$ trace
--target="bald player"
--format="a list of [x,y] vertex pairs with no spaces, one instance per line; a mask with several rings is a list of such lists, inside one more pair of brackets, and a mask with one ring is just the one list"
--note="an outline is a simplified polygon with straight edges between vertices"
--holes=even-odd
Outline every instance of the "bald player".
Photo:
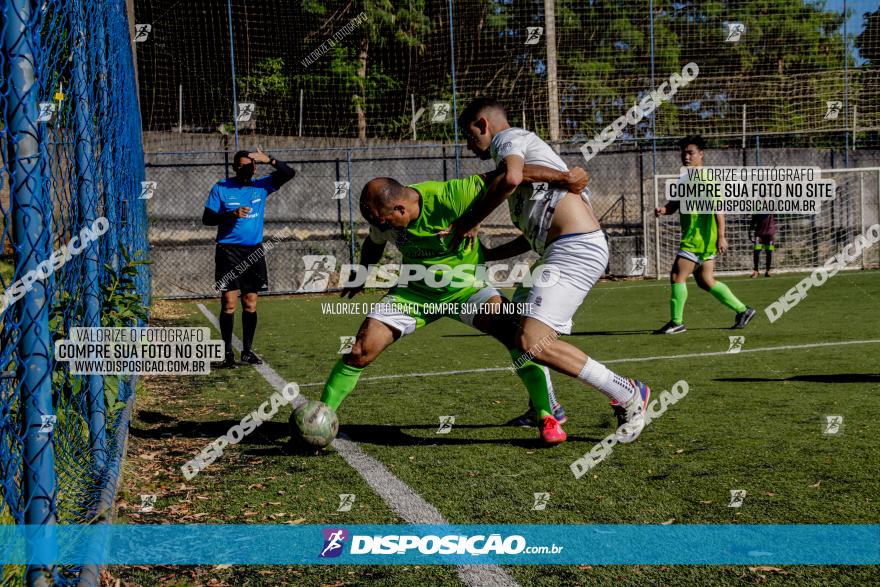
[[[466,212],[485,188],[485,176],[475,176],[443,182],[431,181],[405,186],[390,178],[378,178],[369,182],[361,192],[360,211],[372,227],[362,246],[360,264],[367,267],[381,260],[387,242],[394,242],[402,254],[402,263],[422,265],[426,268],[437,265],[445,266],[458,277],[446,286],[433,285],[442,282],[444,270],[434,270],[433,284],[420,280],[392,288],[362,323],[351,351],[335,363],[326,381],[321,400],[335,410],[355,387],[362,372],[391,344],[442,317],[456,319],[483,332],[490,333],[492,313],[501,309],[502,297],[499,291],[476,281],[476,267],[484,262],[483,251],[478,241],[466,241],[451,247],[449,240],[438,237],[437,232]],[[546,445],[562,443],[566,436],[551,407],[552,387],[547,370],[522,357],[517,350],[509,346],[517,374],[526,386],[532,403],[540,413],[539,434]],[[586,173],[578,168],[571,172],[531,167],[523,171],[534,181],[554,182],[579,190],[586,185]],[[343,291],[342,295],[351,298],[363,289],[363,285]],[[426,305],[448,309],[444,314],[433,313]]]

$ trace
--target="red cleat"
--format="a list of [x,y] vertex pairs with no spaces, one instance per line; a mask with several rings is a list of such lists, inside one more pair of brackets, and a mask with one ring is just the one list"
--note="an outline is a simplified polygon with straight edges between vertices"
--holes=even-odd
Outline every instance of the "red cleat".
[[567,435],[558,422],[552,415],[544,417],[540,427],[540,434],[541,438],[546,445],[556,445],[562,443],[567,439]]

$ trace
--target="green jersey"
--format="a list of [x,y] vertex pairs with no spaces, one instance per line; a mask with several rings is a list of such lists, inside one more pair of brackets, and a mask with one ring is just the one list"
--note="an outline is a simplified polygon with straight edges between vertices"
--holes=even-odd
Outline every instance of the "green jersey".
[[[681,235],[680,249],[686,251],[704,255],[714,255],[717,251],[717,225],[715,214],[680,213]],[[698,181],[709,182],[702,175]]]
[[[441,239],[436,233],[446,228],[465,213],[485,188],[485,183],[479,174],[462,179],[457,179],[444,182],[432,181],[409,185],[421,195],[420,216],[404,229],[381,231],[373,226],[369,237],[376,245],[393,241],[401,252],[403,264],[420,264],[425,266],[442,265],[450,268],[430,271],[434,278],[428,278],[433,284],[442,283],[445,275],[458,266],[467,265],[453,272],[454,277],[448,285],[432,285],[423,281],[410,280],[406,287],[433,298],[453,297],[465,287],[473,286],[476,266],[484,261],[477,239],[471,247],[461,244],[454,250],[447,244],[451,237]],[[444,280],[449,281],[449,275]]]

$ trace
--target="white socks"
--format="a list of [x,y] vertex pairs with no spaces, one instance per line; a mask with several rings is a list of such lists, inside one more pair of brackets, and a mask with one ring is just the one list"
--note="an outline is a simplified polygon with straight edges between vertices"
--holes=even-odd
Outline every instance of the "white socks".
[[578,377],[578,379],[596,388],[612,400],[624,406],[633,396],[636,391],[630,382],[630,380],[615,373],[597,361],[588,358]]

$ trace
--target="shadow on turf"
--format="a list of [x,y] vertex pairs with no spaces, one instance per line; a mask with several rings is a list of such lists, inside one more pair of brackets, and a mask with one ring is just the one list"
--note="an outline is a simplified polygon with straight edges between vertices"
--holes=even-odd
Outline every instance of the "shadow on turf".
[[798,375],[785,378],[740,377],[716,378],[715,381],[732,382],[767,382],[796,381],[820,383],[880,383],[880,374],[825,374],[821,375]]
[[[430,437],[409,435],[403,430],[436,430],[436,424],[398,426],[394,425],[346,424],[340,430],[353,442],[386,446],[441,445],[445,446],[490,444],[518,446],[524,448],[539,448],[539,439],[507,438],[480,439],[470,438],[458,438],[435,434]],[[169,436],[181,436],[191,438],[204,438],[209,441],[226,434],[232,426],[238,425],[240,421],[224,420],[210,422],[178,421],[156,412],[138,412],[138,418],[146,423],[162,422],[162,426],[147,428],[132,426],[130,432],[135,438],[158,439]],[[260,445],[273,444],[277,446],[248,451],[249,454],[286,454],[285,447],[290,434],[288,424],[284,422],[270,421],[263,424],[238,444],[245,445]],[[503,424],[455,424],[454,429],[516,428]],[[573,441],[595,443],[602,439],[569,435],[568,440]]]

